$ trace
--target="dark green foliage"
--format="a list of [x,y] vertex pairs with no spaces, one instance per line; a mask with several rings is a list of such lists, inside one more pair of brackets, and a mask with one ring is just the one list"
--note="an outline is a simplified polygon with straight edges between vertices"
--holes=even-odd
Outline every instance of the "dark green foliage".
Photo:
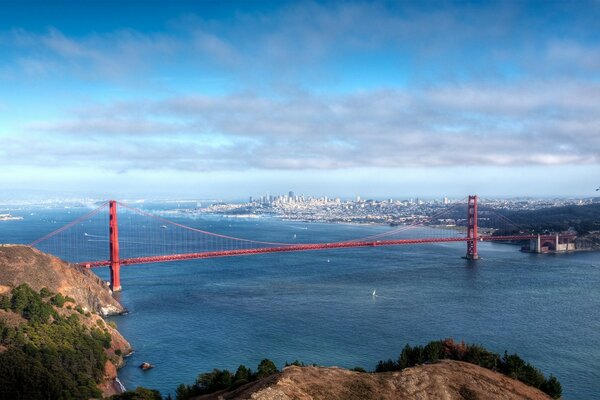
[[78,305],[77,305],[75,309],[79,314],[84,315],[85,313],[82,307]]
[[122,355],[122,351],[121,349],[117,349],[116,348],[115,353],[117,356],[121,356]]
[[236,371],[234,378],[234,382],[235,386],[240,386],[251,381],[253,379],[253,375],[252,370],[243,365],[240,365]]
[[260,379],[274,374],[278,372],[277,368],[273,362],[271,360],[267,359],[263,359],[260,363],[257,369],[257,378]]
[[355,367],[351,369],[352,371],[365,373],[367,372],[364,368],[360,367]]
[[225,368],[225,370],[215,369],[210,372],[200,374],[193,385],[180,384],[176,390],[176,400],[186,400],[196,396],[212,393],[220,390],[227,389],[231,390],[250,382],[260,379],[259,375],[262,371],[263,377],[268,376],[278,372],[274,363],[270,360],[264,358],[256,369],[261,372],[254,373],[244,365],[240,365],[237,369],[235,375]]
[[40,290],[40,296],[45,299],[46,298],[54,295],[54,293],[50,291],[47,287],[45,287]]
[[550,377],[541,385],[540,390],[546,393],[550,396],[555,399],[559,399],[562,394],[562,387],[560,383],[556,377],[550,375]]
[[2,309],[8,311],[11,307],[11,301],[9,297],[7,296],[0,296],[0,309]]
[[295,366],[304,367],[305,365],[304,363],[297,360],[293,361],[295,362],[289,363],[286,360],[285,367],[291,366]]
[[43,301],[41,296],[27,285],[24,284],[17,287],[12,290],[11,306],[11,310],[19,314],[32,323],[46,323],[50,317],[55,315],[54,309],[48,304]]
[[65,301],[73,303],[75,303],[75,299],[71,297],[67,296],[65,296]]
[[50,299],[51,303],[56,306],[62,308],[65,302],[66,301],[64,296],[62,294],[58,293]]
[[93,329],[91,332],[91,336],[97,341],[103,344],[101,345],[106,349],[110,348],[111,341],[111,337],[110,333],[103,331],[99,329]]
[[226,370],[214,369],[212,372],[204,373],[199,376],[196,382],[203,392],[207,393],[211,393],[220,390],[229,388],[233,384],[233,380],[234,376],[230,371]]
[[394,371],[402,369],[407,367],[399,367],[397,363],[390,359],[386,360],[388,361],[379,361],[375,369],[375,372],[385,372]]
[[44,301],[41,295],[24,284],[12,290],[9,309],[29,320],[17,327],[9,327],[0,323],[0,343],[9,349],[0,354],[0,399],[87,399],[101,396],[96,384],[103,378],[105,359],[104,347],[111,337],[100,330],[91,333],[81,324],[77,316],[61,317],[54,310],[51,305]]
[[456,343],[451,339],[432,341],[424,347],[405,345],[396,363],[390,359],[386,361],[379,361],[374,372],[383,372],[400,370],[420,364],[434,362],[440,359],[449,359],[472,363],[504,374],[543,391],[554,398],[560,398],[562,391],[561,385],[555,377],[551,376],[546,380],[542,372],[523,360],[516,354],[509,355],[506,351],[502,358],[498,354],[488,351],[483,346],[461,343]]
[[145,388],[143,387],[138,387],[133,391],[129,391],[116,395],[110,397],[111,400],[162,400],[162,397],[159,391]]

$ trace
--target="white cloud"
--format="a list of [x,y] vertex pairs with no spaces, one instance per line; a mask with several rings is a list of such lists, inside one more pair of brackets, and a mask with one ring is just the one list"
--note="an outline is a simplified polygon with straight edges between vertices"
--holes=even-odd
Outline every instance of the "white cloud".
[[[537,165],[600,164],[600,102],[596,101],[600,88],[587,83],[565,82],[563,86],[546,82],[537,82],[527,86],[450,85],[419,90],[382,90],[342,95],[308,95],[267,97],[247,94],[220,96],[182,96],[153,101],[120,102],[75,110],[71,119],[51,121],[35,121],[26,125],[21,139],[4,148],[4,153],[19,154],[17,163],[44,164],[55,160],[76,165],[83,162],[91,162],[117,170],[141,169],[223,170],[266,169],[329,169],[371,167],[436,167],[470,165]],[[571,102],[565,100],[565,96],[578,99]]]

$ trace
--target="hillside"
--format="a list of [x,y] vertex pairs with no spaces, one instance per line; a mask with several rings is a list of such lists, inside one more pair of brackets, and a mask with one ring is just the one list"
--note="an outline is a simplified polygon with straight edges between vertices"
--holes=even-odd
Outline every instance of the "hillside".
[[27,283],[30,287],[37,291],[45,287],[51,291],[71,297],[86,311],[94,311],[102,315],[118,314],[125,311],[121,304],[113,298],[110,291],[103,281],[90,271],[82,267],[67,263],[56,257],[43,253],[36,249],[22,245],[0,245],[0,294],[7,292],[11,289],[23,283]]
[[444,360],[436,363],[409,368],[396,372],[374,373],[357,372],[335,367],[307,367],[289,366],[279,373],[241,387],[235,390],[222,392],[196,397],[197,400],[239,399],[270,400],[366,400],[374,399],[389,400],[396,399],[417,400],[442,399],[446,400],[511,399],[547,400],[551,398],[537,389],[493,371],[465,362]]
[[53,398],[84,399],[110,395],[121,392],[121,386],[117,381],[117,369],[124,364],[123,356],[131,352],[131,347],[114,326],[104,321],[101,315],[124,312],[123,308],[112,296],[106,285],[90,271],[64,262],[59,259],[26,246],[14,245],[0,245],[0,399],[24,399]]

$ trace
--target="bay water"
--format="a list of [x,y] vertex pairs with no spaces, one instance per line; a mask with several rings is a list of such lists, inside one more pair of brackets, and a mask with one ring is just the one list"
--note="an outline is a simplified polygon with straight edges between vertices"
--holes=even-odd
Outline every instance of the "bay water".
[[[600,252],[586,252],[558,255],[522,254],[517,246],[494,243],[480,243],[481,260],[470,262],[461,258],[467,249],[464,243],[433,244],[258,255],[131,266],[121,269],[123,292],[116,294],[130,314],[111,318],[135,350],[119,373],[120,379],[129,390],[141,386],[158,389],[164,394],[173,393],[179,383],[193,384],[198,374],[217,368],[235,370],[240,363],[253,368],[264,358],[272,359],[280,367],[294,360],[328,366],[374,368],[378,360],[397,357],[405,344],[425,344],[431,340],[447,338],[480,344],[495,352],[516,353],[546,373],[556,375],[562,384],[565,399],[595,399],[600,397]],[[292,222],[270,218],[246,219],[217,217],[193,218],[180,216],[171,218],[178,222],[219,233],[263,240],[311,242],[345,240],[382,232],[391,228],[378,226]],[[24,221],[0,221],[0,243],[28,243],[85,213],[84,209],[13,208],[8,212],[24,216]],[[143,371],[137,367],[142,362],[154,363],[155,369]],[[108,269],[100,268],[93,271],[108,280]]]

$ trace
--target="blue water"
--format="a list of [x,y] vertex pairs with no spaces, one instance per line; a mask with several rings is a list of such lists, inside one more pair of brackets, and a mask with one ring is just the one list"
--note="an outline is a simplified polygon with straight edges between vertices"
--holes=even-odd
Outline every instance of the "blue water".
[[[235,369],[241,363],[254,368],[264,358],[270,358],[280,367],[287,361],[299,360],[310,363],[372,369],[379,359],[396,358],[404,344],[424,344],[431,340],[449,337],[481,344],[496,352],[516,352],[547,374],[558,376],[566,399],[594,399],[600,397],[600,252],[551,256],[520,253],[515,246],[490,243],[479,244],[483,259],[474,263],[461,259],[465,252],[465,244],[453,243],[265,255],[132,266],[122,268],[123,291],[118,297],[131,313],[112,318],[136,350],[119,374],[126,387],[147,386],[171,394],[179,383],[193,383],[198,373],[217,368]],[[224,233],[266,239],[297,236],[298,240],[317,238],[336,240],[369,235],[387,228],[335,224],[293,223],[268,219],[254,220],[188,220],[181,218],[182,222]],[[29,242],[83,213],[76,210],[36,210],[32,217],[27,210],[20,210],[26,220],[0,223],[0,242]],[[155,369],[143,372],[136,366],[145,361],[157,365]],[[107,269],[96,269],[101,277],[108,279]],[[375,288],[380,297],[370,295]]]

